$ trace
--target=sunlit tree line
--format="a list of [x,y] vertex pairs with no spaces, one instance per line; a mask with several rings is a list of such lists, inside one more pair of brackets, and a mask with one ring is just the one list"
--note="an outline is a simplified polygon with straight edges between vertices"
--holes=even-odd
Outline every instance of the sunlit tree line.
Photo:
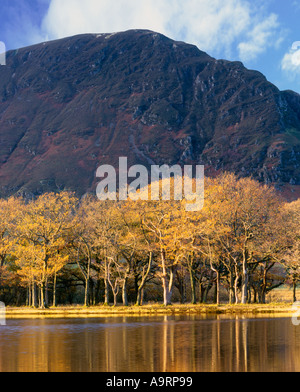
[[99,201],[96,197],[87,196],[79,200],[71,193],[45,194],[30,201],[14,197],[0,201],[0,300],[10,304],[44,307],[83,302],[85,306],[102,304],[111,305],[135,303],[141,305],[150,298],[168,305],[175,301],[198,303],[206,303],[210,297],[218,305],[225,296],[230,304],[257,302],[264,303],[269,292],[285,283],[294,287],[292,300],[296,301],[296,288],[300,278],[300,200],[290,203],[283,202],[273,189],[250,179],[239,179],[231,174],[225,174],[217,178],[205,180],[205,206],[200,212],[189,212],[185,207],[186,201]]

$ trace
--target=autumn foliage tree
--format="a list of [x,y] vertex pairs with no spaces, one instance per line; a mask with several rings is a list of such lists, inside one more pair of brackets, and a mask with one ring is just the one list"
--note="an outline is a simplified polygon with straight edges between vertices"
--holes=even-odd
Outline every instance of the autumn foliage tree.
[[282,215],[284,223],[286,242],[287,240],[287,247],[285,252],[283,252],[282,257],[283,264],[286,269],[287,273],[287,281],[292,284],[293,290],[293,302],[296,302],[296,294],[297,286],[300,280],[300,199],[291,203],[287,203],[283,206],[282,211]]
[[[205,206],[197,211],[190,211],[184,196],[177,200],[172,193],[172,181],[169,201],[164,197],[162,182],[158,200],[147,201],[144,192],[149,194],[152,185],[137,191],[133,198],[126,201],[100,201],[94,196],[86,196],[79,200],[73,194],[66,192],[45,194],[29,201],[18,197],[0,201],[0,289],[5,287],[9,291],[27,292],[26,304],[33,306],[47,307],[66,300],[66,292],[72,292],[77,300],[87,306],[97,303],[117,305],[119,300],[126,306],[131,302],[139,306],[152,293],[167,306],[175,300],[190,300],[191,303],[213,301],[220,305],[226,292],[229,303],[266,302],[268,293],[285,282],[293,284],[293,299],[296,300],[296,288],[300,278],[299,244],[300,238],[300,202],[287,203],[282,201],[273,188],[248,178],[239,179],[235,175],[226,173],[214,178],[205,178]],[[209,295],[214,287],[213,296]]]
[[19,274],[33,287],[32,296],[32,305],[37,304],[35,285],[39,286],[40,302],[40,307],[49,307],[48,286],[50,280],[68,261],[69,255],[67,251],[67,234],[71,225],[76,206],[76,200],[74,196],[65,192],[58,194],[47,194],[40,196],[37,200],[29,202],[21,211],[18,215],[15,232],[14,254],[16,258],[16,264],[19,269]]
[[22,200],[14,197],[12,197],[7,200],[0,200],[0,291],[3,286],[10,285],[15,279],[15,269],[13,264],[12,266],[12,247],[14,231],[15,226],[18,214],[20,213],[22,209],[24,204]]

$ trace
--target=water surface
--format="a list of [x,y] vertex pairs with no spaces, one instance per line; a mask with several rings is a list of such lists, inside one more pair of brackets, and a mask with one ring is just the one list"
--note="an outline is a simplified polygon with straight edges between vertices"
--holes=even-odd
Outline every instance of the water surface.
[[129,317],[73,319],[49,319],[7,320],[7,326],[0,326],[0,372],[63,372],[214,372],[250,372],[254,371],[275,372],[300,372],[300,327],[293,326],[291,318],[254,318],[234,317],[230,318],[197,316],[163,316],[159,317]]

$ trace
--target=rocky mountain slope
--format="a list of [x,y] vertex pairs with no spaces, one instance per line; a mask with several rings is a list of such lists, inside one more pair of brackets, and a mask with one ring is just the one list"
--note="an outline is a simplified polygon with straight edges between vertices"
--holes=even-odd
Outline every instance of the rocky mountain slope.
[[172,40],[151,31],[134,30],[115,34],[82,35],[36,45],[7,53],[7,66],[0,66],[0,195],[41,193],[46,191],[75,190],[79,195],[95,191],[96,181],[95,173],[100,164],[110,164],[118,167],[119,156],[128,156],[129,164],[205,164],[206,175],[213,175],[222,171],[231,171],[243,176],[251,176],[265,183],[275,183],[279,189],[284,185],[295,191],[300,184],[300,95],[290,91],[281,92],[260,73],[246,69],[242,63],[214,59],[194,46]]

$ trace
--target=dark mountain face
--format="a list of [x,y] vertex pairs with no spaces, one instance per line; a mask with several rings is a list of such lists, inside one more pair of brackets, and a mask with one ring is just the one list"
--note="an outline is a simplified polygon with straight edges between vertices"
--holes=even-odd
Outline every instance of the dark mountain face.
[[260,73],[246,69],[241,63],[214,59],[194,46],[171,40],[159,34],[148,31],[129,31],[125,33],[77,36],[8,52],[7,65],[0,68],[0,195],[4,196],[18,192],[25,194],[62,190],[76,190],[79,195],[95,191],[97,180],[95,174],[97,168],[104,163],[118,167],[118,157],[128,157],[129,164],[204,164],[207,176],[223,171],[231,171],[243,176],[251,176],[263,182],[289,186],[296,189],[300,182],[300,95],[290,91],[281,92]]

